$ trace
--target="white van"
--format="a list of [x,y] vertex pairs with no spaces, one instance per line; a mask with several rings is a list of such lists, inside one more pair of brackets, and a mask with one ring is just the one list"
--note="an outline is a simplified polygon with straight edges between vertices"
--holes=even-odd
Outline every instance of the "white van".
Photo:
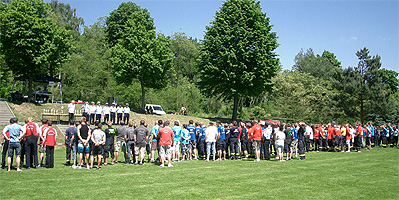
[[146,113],[149,114],[153,114],[162,115],[166,114],[165,112],[160,105],[146,104],[145,109]]

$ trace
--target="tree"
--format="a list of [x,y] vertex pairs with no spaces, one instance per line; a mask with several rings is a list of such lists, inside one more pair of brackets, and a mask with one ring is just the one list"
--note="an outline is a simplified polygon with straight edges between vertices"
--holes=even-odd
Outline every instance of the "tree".
[[338,103],[349,117],[360,117],[361,123],[364,124],[365,118],[367,115],[372,114],[383,116],[389,113],[389,97],[392,93],[390,84],[391,81],[384,79],[384,76],[389,79],[390,75],[383,76],[384,72],[381,68],[381,57],[377,55],[375,56],[370,56],[368,48],[363,48],[356,53],[359,60],[358,67],[352,67],[342,70],[337,70],[335,77],[335,82],[334,84],[339,91],[339,95],[335,99],[341,103]]
[[67,30],[69,30],[74,39],[77,39],[80,34],[81,29],[84,23],[84,22],[83,18],[77,16],[76,13],[76,8],[71,8],[69,4],[59,3],[58,0],[52,0],[49,4],[51,8],[50,14],[58,26],[64,27]]
[[119,83],[131,84],[133,80],[137,79],[140,83],[142,94],[142,103],[141,107],[144,111],[145,103],[145,87],[158,89],[163,87],[167,84],[167,80],[166,76],[172,65],[173,55],[170,48],[171,44],[170,39],[162,34],[156,34],[153,20],[146,9],[143,9],[131,2],[120,4],[117,10],[112,11],[110,15],[106,20],[107,26],[106,30],[108,41],[111,46],[111,65],[113,69],[116,80]]
[[199,44],[192,39],[187,37],[186,33],[174,33],[171,37],[172,44],[171,48],[174,55],[173,63],[174,63],[171,77],[172,81],[178,82],[178,78],[179,79],[186,76],[189,80],[193,81],[197,73],[196,64],[199,54]]
[[70,48],[71,48],[69,31],[57,26],[49,16],[49,5],[40,0],[15,0],[10,3],[1,3],[0,24],[0,39],[1,47],[0,52],[4,57],[5,66],[16,75],[29,80],[29,97],[32,97],[32,84],[34,77],[42,75],[53,75],[62,62],[68,58]]
[[313,50],[312,49],[308,49],[305,54],[302,49],[295,57],[295,63],[293,67],[293,70],[311,74],[313,76],[325,79],[331,79],[331,78],[335,72],[336,67],[337,68],[341,68],[341,63],[337,60],[335,55],[332,53],[328,51],[324,51],[321,57],[319,54],[315,55]]
[[237,111],[239,98],[245,97],[258,96],[266,91],[271,91],[272,87],[271,79],[280,70],[279,61],[274,51],[278,46],[276,33],[271,32],[272,26],[269,22],[269,18],[261,11],[260,2],[255,2],[255,0],[229,0],[224,2],[220,10],[216,14],[215,20],[211,22],[211,25],[206,27],[206,31],[200,54],[199,62],[198,66],[200,75],[199,81],[199,85],[204,93],[208,96],[216,97],[220,94],[221,98],[234,101],[232,119],[237,119]]

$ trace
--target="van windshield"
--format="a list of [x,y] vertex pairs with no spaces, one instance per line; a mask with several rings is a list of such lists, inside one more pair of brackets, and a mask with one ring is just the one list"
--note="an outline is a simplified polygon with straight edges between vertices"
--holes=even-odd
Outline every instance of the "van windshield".
[[155,110],[162,111],[164,110],[159,106],[153,106],[154,111]]

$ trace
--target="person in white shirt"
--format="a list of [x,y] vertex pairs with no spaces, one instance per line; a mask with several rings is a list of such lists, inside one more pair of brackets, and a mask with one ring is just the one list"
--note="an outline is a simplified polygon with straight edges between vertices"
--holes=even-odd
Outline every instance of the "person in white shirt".
[[284,147],[285,133],[283,132],[284,128],[284,126],[282,125],[280,125],[279,130],[276,134],[275,136],[275,140],[277,149],[277,157],[279,158],[279,162],[284,162],[285,160],[283,158],[284,151]]
[[129,123],[130,114],[130,110],[129,105],[127,102],[126,105],[123,109],[123,120],[125,124]]
[[264,142],[264,156],[265,160],[270,160],[270,148],[271,136],[273,132],[273,127],[272,129],[271,123],[267,123],[266,122],[265,127],[262,133],[263,133],[263,137],[265,141]]
[[88,122],[93,125],[95,120],[95,116],[96,106],[94,102],[91,102],[91,105],[89,107],[89,114],[90,118],[86,118],[87,122]]
[[67,121],[74,120],[75,105],[75,101],[73,99],[69,105],[68,103],[68,106],[69,120]]
[[110,112],[110,106],[109,108],[108,104],[107,102],[103,108],[104,121],[106,124],[109,120]]
[[115,103],[112,103],[112,106],[110,108],[110,113],[112,124],[115,124],[115,120],[116,116],[115,114],[117,110],[116,105],[115,107]]
[[81,107],[82,111],[82,116],[86,117],[86,119],[89,119],[89,114],[90,110],[89,112],[89,106],[87,101],[85,101],[85,104]]
[[305,125],[306,125],[305,140],[306,148],[306,152],[312,151],[311,150],[311,139],[310,141],[311,135],[313,138],[313,131],[309,124],[309,123],[306,122]]
[[122,121],[123,109],[122,105],[120,104],[119,104],[116,110],[117,114],[117,124],[120,124],[120,121]]
[[98,121],[98,123],[101,123],[101,117],[103,109],[100,102],[98,100],[97,104],[95,114],[96,112],[96,121]]
[[[208,127],[205,131],[205,139],[207,151],[207,157],[206,162],[209,162],[210,154],[213,154],[213,161],[215,161],[216,155],[216,150],[215,146],[216,142],[216,138],[218,134],[217,127],[214,126],[213,122],[210,122]],[[212,149],[212,153],[211,151]]]

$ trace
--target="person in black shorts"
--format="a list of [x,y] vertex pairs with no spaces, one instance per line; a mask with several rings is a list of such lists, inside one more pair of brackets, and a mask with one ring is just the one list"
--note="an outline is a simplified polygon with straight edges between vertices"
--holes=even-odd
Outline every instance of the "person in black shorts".
[[244,151],[244,158],[241,160],[247,160],[248,158],[249,146],[250,148],[249,144],[248,129],[252,127],[251,123],[249,123],[245,124],[244,122],[240,122],[240,125],[242,129],[240,141],[241,141],[241,148],[243,153]]
[[217,139],[217,147],[218,157],[218,161],[221,161],[223,157],[223,160],[226,160],[226,150],[225,152],[226,147],[226,143],[225,138],[226,140],[225,133],[225,129],[219,120],[218,119],[216,123],[218,128],[217,127],[218,132]]
[[108,121],[107,123],[108,127],[106,130],[105,128],[106,140],[104,148],[104,165],[107,165],[108,163],[109,154],[111,154],[112,162],[111,160],[111,165],[115,164],[114,163],[114,157],[115,159],[114,150],[114,143],[115,133],[115,129],[112,127],[113,123],[112,121]]
[[286,158],[287,162],[289,160],[291,160],[292,154],[291,148],[292,138],[293,140],[291,129],[291,125],[289,124],[287,124],[284,131],[285,136],[284,147],[286,154],[287,154]]

